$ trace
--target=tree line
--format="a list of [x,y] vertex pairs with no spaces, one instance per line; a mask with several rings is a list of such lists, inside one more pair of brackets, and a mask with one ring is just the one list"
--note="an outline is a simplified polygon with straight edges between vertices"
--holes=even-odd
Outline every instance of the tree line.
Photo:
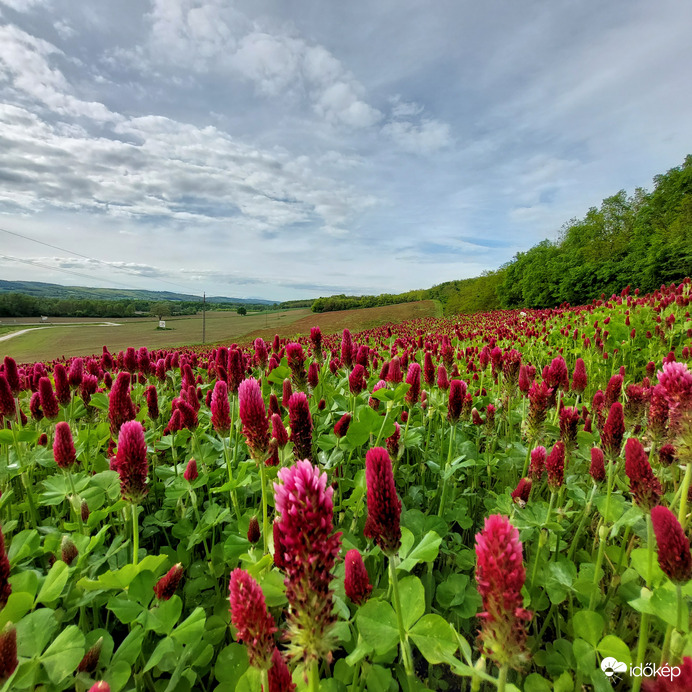
[[338,295],[314,300],[311,310],[318,312],[380,306],[429,299],[441,301],[445,315],[486,311],[502,308],[537,308],[552,307],[566,302],[575,305],[587,303],[601,294],[619,293],[627,284],[648,292],[665,283],[677,282],[692,274],[692,155],[688,155],[683,164],[655,177],[652,192],[638,187],[630,197],[624,190],[604,199],[599,207],[591,207],[582,219],[573,218],[566,223],[555,241],[545,240],[526,251],[517,253],[513,259],[498,269],[474,278],[446,282],[428,289],[375,296],[354,296]]
[[629,197],[624,190],[604,199],[599,207],[591,207],[583,219],[573,219],[566,223],[556,241],[545,240],[525,252],[521,252],[502,268],[503,278],[496,291],[502,307],[550,307],[566,302],[575,305],[589,302],[603,293],[610,295],[629,285],[648,292],[665,283],[676,282],[692,274],[692,155],[688,155],[682,165],[654,178],[654,189],[650,192],[638,187]]

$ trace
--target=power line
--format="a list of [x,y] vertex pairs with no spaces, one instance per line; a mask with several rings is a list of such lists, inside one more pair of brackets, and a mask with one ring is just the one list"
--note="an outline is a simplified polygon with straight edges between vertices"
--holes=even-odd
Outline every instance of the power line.
[[[107,266],[111,269],[115,269],[142,278],[148,278],[126,267],[118,267],[109,262],[92,257],[58,246],[0,227],[0,231],[29,241],[85,259]],[[189,293],[195,295],[199,294],[185,286],[164,279],[156,278],[155,280],[161,283],[165,283],[178,288],[183,288]],[[88,278],[92,279],[95,278],[87,275],[81,275],[77,273],[62,269],[65,273],[73,273]],[[43,268],[62,270],[48,266]],[[144,289],[133,289],[128,286],[129,290],[146,290]],[[21,261],[16,258],[8,258]],[[36,263],[34,263],[38,266],[43,266]],[[119,283],[116,280],[112,283]],[[118,285],[124,286],[123,283]]]

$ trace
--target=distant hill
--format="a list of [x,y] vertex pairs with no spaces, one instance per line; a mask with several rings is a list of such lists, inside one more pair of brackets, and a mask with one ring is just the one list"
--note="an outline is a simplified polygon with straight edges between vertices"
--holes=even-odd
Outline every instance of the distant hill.
[[[49,283],[30,281],[10,281],[0,280],[0,293],[19,293],[36,297],[47,298],[62,300],[68,299],[77,300],[126,300],[200,302],[202,297],[195,295],[165,291],[135,290],[111,288],[97,288],[78,286],[66,286]],[[240,298],[217,296],[208,296],[206,302],[220,304],[226,303],[235,304],[272,305],[280,301]]]

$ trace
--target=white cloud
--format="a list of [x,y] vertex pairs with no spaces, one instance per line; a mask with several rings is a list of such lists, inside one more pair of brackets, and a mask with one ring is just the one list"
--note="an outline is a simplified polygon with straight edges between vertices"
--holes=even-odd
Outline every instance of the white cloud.
[[392,139],[402,150],[412,153],[427,155],[432,154],[451,145],[452,141],[449,125],[434,119],[423,119],[417,124],[409,121],[395,120],[387,123],[382,129],[383,134]]
[[27,12],[38,6],[49,4],[50,0],[0,0],[0,5],[4,4],[5,5],[18,12]]

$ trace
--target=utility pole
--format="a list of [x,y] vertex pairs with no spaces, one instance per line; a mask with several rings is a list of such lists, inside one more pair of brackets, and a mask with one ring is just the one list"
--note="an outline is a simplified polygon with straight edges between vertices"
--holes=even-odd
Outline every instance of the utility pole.
[[203,294],[203,318],[202,339],[202,343],[205,344],[206,342],[206,291]]

